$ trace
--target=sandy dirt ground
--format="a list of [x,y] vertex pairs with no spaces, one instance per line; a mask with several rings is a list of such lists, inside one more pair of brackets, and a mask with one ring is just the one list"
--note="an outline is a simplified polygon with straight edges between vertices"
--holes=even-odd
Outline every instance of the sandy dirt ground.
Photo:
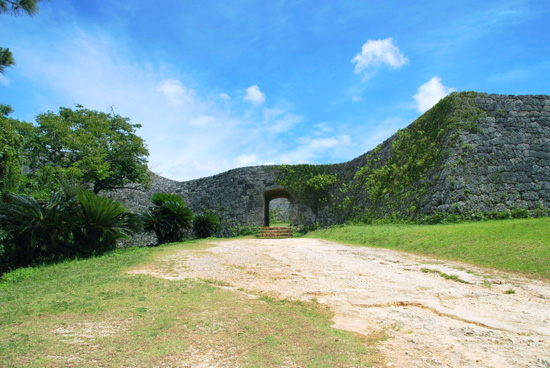
[[[482,269],[470,265],[432,259],[384,249],[349,246],[321,240],[299,239],[268,240],[250,239],[218,242],[216,246],[202,251],[182,251],[165,259],[161,265],[146,267],[134,271],[168,279],[194,278],[216,280],[257,295],[270,295],[282,298],[309,300],[314,298],[334,311],[334,327],[368,335],[373,332],[385,331],[388,338],[378,344],[388,367],[537,367],[550,368],[550,283]],[[447,279],[443,275],[456,275],[460,280]]]

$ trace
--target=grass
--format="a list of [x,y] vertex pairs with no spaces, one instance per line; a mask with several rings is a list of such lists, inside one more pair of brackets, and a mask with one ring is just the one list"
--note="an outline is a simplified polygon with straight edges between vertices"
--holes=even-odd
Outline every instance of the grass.
[[456,260],[482,266],[520,273],[535,277],[550,278],[550,218],[539,218],[535,219],[519,219],[439,225],[399,225],[395,224],[373,225],[349,225],[310,232],[307,237],[325,239],[350,244],[393,249],[436,257],[441,259]]
[[209,362],[211,358],[221,360],[228,366],[256,367],[289,366],[312,367],[346,367],[369,366],[381,358],[365,337],[331,328],[331,312],[315,302],[300,302],[263,297],[251,299],[243,293],[225,290],[209,280],[162,280],[150,276],[126,274],[127,270],[155,262],[174,252],[189,249],[200,250],[210,246],[205,242],[195,242],[152,248],[139,248],[120,250],[95,259],[75,260],[53,265],[21,269],[5,275],[0,284],[0,367],[56,367],[67,366],[90,367],[138,367],[196,365]]
[[450,275],[440,271],[426,268],[422,268],[421,271],[425,273],[433,273],[437,274],[446,279],[456,281],[462,283],[468,284],[468,282],[461,279],[456,275]]

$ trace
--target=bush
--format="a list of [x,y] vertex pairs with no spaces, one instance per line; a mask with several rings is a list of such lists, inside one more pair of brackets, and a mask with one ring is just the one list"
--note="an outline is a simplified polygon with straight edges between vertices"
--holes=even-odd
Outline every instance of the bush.
[[103,252],[115,248],[117,239],[124,238],[139,232],[142,228],[141,217],[130,213],[119,203],[109,198],[99,196],[91,192],[83,190],[82,187],[65,179],[60,181],[61,192],[53,193],[48,200],[39,200],[23,195],[7,194],[5,202],[0,203],[0,227],[3,232],[0,236],[0,269],[2,273],[15,268],[80,255],[89,255]]
[[220,227],[220,222],[218,217],[213,211],[207,211],[203,213],[196,216],[194,220],[193,225],[194,231],[197,238],[205,238],[213,236],[217,232]]
[[186,236],[187,231],[191,230],[193,223],[193,212],[185,203],[181,197],[175,194],[163,193],[156,193],[151,197],[151,201],[154,205],[148,212],[143,214],[145,222],[145,231],[152,232],[156,234],[159,245],[171,242],[175,242],[183,240]]
[[511,211],[511,214],[512,218],[527,218],[531,217],[529,211],[526,209],[522,209],[518,208]]
[[77,196],[79,202],[82,208],[82,223],[77,234],[78,244],[79,251],[88,253],[103,252],[114,249],[118,239],[127,238],[132,235],[142,232],[143,228],[142,218],[138,215],[130,213],[118,202],[110,198],[100,196],[88,191],[81,191]]

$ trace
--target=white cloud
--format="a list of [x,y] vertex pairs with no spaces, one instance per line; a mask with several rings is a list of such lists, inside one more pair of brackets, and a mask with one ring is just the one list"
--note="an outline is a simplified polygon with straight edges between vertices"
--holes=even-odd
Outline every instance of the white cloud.
[[191,102],[194,95],[196,94],[194,90],[185,88],[180,81],[172,79],[168,79],[158,84],[156,91],[163,93],[168,101],[170,105],[177,107],[182,105],[186,102]]
[[193,126],[201,126],[212,125],[216,122],[216,118],[212,116],[206,115],[202,115],[198,117],[191,120],[190,123]]
[[241,154],[236,160],[236,164],[239,166],[249,166],[254,164],[258,161],[257,156],[256,154],[251,154],[249,155],[245,154]]
[[246,95],[244,98],[245,101],[249,101],[253,103],[254,104],[260,104],[265,102],[265,96],[260,90],[258,85],[254,85],[249,87],[246,89]]
[[368,40],[362,47],[361,53],[359,53],[352,59],[352,63],[356,63],[355,68],[355,73],[359,73],[371,66],[378,66],[382,64],[386,64],[393,68],[399,68],[406,64],[408,60],[393,43],[392,38],[388,38],[383,40]]
[[222,100],[229,101],[231,98],[228,94],[224,93],[220,93],[219,96]]
[[347,145],[351,144],[351,140],[349,136],[345,134],[345,136],[334,137],[318,139],[312,139],[308,145],[313,149],[326,149],[341,145]]
[[435,76],[427,82],[422,85],[418,88],[418,93],[414,95],[414,99],[416,102],[416,107],[419,112],[424,113],[436,104],[440,100],[456,89],[444,86],[441,82],[441,77]]

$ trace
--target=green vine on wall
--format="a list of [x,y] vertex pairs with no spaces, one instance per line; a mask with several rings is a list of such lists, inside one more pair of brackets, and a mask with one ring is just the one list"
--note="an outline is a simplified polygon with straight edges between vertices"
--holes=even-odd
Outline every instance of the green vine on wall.
[[417,218],[423,201],[430,195],[429,191],[435,180],[441,166],[448,155],[449,147],[455,144],[460,135],[460,130],[477,131],[477,121],[485,116],[485,112],[477,107],[475,100],[476,92],[451,93],[404,130],[399,130],[391,143],[390,154],[387,160],[382,163],[378,154],[382,147],[379,146],[371,152],[366,164],[358,170],[350,183],[341,185],[340,192],[346,195],[340,195],[340,206],[347,203],[354,207],[352,211],[348,208],[343,208],[352,214],[347,216],[353,219],[378,218],[390,216],[401,218]]
[[311,208],[317,220],[321,208],[326,206],[332,221],[338,223],[357,220],[366,221],[377,218],[420,219],[423,215],[421,211],[423,205],[432,195],[432,189],[445,163],[449,157],[450,148],[455,147],[462,131],[478,132],[477,122],[487,116],[486,112],[478,107],[476,103],[477,92],[461,92],[452,94],[442,99],[431,109],[406,128],[397,132],[390,142],[380,145],[366,155],[366,163],[351,175],[346,174],[342,165],[283,165],[279,167],[278,180],[279,185],[286,187],[292,196]]
[[337,174],[332,171],[333,165],[314,165],[303,164],[299,165],[280,165],[277,179],[278,184],[286,188],[292,197],[298,200],[310,208],[315,216],[316,221],[321,207],[326,205],[329,199],[330,190],[337,184],[338,180]]

